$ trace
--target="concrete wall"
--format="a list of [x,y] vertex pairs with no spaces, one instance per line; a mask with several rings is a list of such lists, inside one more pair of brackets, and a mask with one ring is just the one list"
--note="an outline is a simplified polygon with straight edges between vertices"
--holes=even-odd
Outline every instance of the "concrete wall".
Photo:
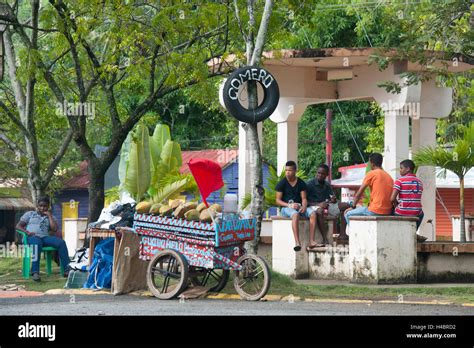
[[405,283],[416,282],[416,218],[412,218],[388,216],[355,216],[350,218],[349,236],[350,234],[349,251],[351,281],[365,283]]
[[[272,266],[274,270],[297,279],[306,279],[310,278],[309,260],[306,248],[309,244],[309,220],[301,218],[299,224],[299,232],[302,250],[296,253],[293,249],[295,243],[292,228],[292,223],[291,219],[278,216],[272,217]],[[331,245],[333,242],[333,238],[332,234],[333,226],[333,220],[328,220],[328,225],[326,237]],[[322,243],[322,237],[318,228],[316,228],[315,238],[318,243]]]
[[349,257],[349,245],[338,245],[340,246],[324,248],[326,250],[310,252],[308,256],[309,264],[309,278],[312,279],[345,280],[349,280],[350,276]]
[[418,253],[418,263],[417,270],[418,282],[422,283],[433,282],[474,282],[474,254],[470,253],[459,254],[455,256],[451,253],[444,254],[438,253]]

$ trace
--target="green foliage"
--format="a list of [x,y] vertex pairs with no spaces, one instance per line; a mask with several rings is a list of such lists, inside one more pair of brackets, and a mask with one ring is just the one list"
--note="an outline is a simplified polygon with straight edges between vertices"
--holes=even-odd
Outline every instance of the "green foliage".
[[139,123],[132,135],[131,140],[126,169],[125,178],[123,185],[124,188],[137,202],[141,200],[144,194],[149,188],[151,175],[150,168],[150,155],[149,132],[147,127],[141,123]]
[[[434,147],[425,147],[420,149],[415,153],[414,160],[418,166],[426,165],[431,166],[437,166],[451,171],[457,175],[461,180],[474,165],[474,122],[473,120],[465,130],[463,136],[456,139],[453,144],[452,149],[440,146]],[[441,175],[445,175],[445,173],[440,173]]]
[[[338,173],[335,168],[360,163],[364,163],[370,152],[367,149],[368,144],[380,146],[383,146],[383,133],[377,133],[378,138],[369,142],[366,136],[368,130],[374,128],[379,111],[372,103],[366,102],[350,102],[339,102],[339,104],[342,114],[336,104],[321,104],[308,107],[301,119],[298,126],[299,131],[298,148],[299,167],[306,173],[314,173],[318,165],[326,162],[325,150],[326,146],[325,135],[325,124],[326,120],[325,111],[328,107],[333,110],[332,124],[333,138],[332,144],[333,150],[333,177],[335,178]],[[352,137],[351,132],[364,157],[362,158]],[[378,143],[381,139],[382,144]]]

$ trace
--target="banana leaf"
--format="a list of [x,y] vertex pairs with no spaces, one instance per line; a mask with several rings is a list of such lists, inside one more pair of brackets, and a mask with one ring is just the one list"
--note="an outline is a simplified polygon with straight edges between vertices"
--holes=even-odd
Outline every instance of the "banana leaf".
[[157,124],[154,131],[153,135],[150,139],[150,149],[152,165],[152,172],[161,160],[161,156],[162,150],[167,141],[171,139],[169,126],[161,124]]
[[177,177],[176,180],[180,180],[179,175],[179,171],[182,164],[182,155],[179,143],[170,140],[167,140],[161,151],[160,160],[155,167],[153,173],[150,186],[147,193],[151,196],[155,196],[162,186],[164,186],[162,180],[170,176],[174,176]]
[[150,169],[151,156],[150,158],[149,137],[148,128],[143,124],[138,124],[131,141],[129,155],[124,184],[124,189],[129,192],[132,197],[138,202],[140,201],[150,185],[151,176]]
[[119,188],[120,192],[124,190],[125,180],[126,173],[129,156],[130,147],[132,135],[132,132],[129,132],[126,138],[126,139],[122,145],[120,155],[120,159],[118,171],[118,175],[120,183]]

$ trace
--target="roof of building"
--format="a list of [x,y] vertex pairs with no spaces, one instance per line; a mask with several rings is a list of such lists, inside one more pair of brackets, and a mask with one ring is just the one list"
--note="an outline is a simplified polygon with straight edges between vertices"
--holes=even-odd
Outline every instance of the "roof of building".
[[212,150],[188,151],[182,151],[182,165],[180,169],[180,173],[185,174],[190,173],[188,164],[191,159],[196,158],[203,158],[211,160],[219,164],[222,169],[226,168],[226,167],[232,163],[236,163],[238,156],[238,149],[214,149]]
[[[369,65],[371,56],[378,54],[388,57],[394,57],[398,56],[397,49],[393,48],[367,47],[343,47],[339,48],[327,48],[295,49],[283,49],[263,52],[262,54],[265,59],[263,62],[264,66],[273,65],[307,67],[309,66],[324,69],[339,69],[344,66],[344,60],[350,59],[351,66],[365,65]],[[445,66],[451,72],[459,72],[471,70],[474,63],[474,59],[468,56],[458,53],[451,53],[440,51],[425,50],[423,53],[425,57],[435,58],[434,66],[439,67]],[[407,71],[426,71],[427,67],[423,64],[416,62],[407,61]],[[214,70],[221,67],[221,58],[217,57],[208,61],[208,66]],[[226,56],[225,61],[226,65],[234,65],[238,58],[234,53]],[[452,62],[455,58],[459,64],[445,64],[448,62]]]
[[79,171],[77,174],[70,178],[65,181],[63,185],[63,189],[88,189],[90,184],[90,177],[88,171],[88,162],[85,160],[79,163]]

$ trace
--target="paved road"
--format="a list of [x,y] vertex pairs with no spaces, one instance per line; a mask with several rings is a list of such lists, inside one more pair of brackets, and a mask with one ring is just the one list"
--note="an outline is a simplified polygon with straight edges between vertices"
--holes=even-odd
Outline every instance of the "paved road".
[[182,303],[177,300],[161,301],[154,298],[129,295],[118,296],[106,295],[94,295],[90,296],[78,295],[47,295],[39,297],[0,299],[0,315],[155,315],[292,315],[414,315],[472,315],[474,311],[473,307],[466,307],[450,305],[382,304],[377,303],[371,304],[321,303],[297,301],[293,303],[276,301],[262,302],[250,302],[234,300],[214,300],[210,299],[188,300]]

